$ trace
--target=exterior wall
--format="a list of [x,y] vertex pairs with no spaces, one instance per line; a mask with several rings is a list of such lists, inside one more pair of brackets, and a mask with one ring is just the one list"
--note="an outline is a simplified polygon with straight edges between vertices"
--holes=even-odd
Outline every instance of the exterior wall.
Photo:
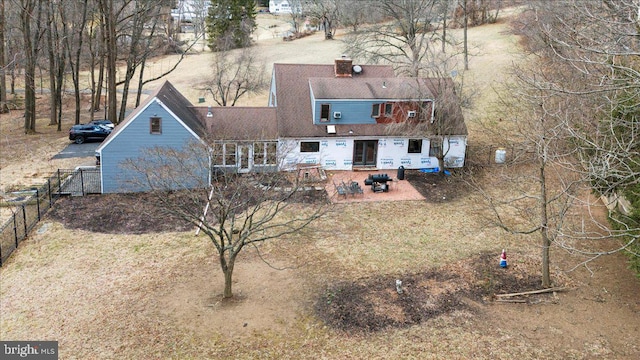
[[[334,99],[328,100],[314,99],[312,94],[312,105],[313,122],[317,125],[340,124],[372,124],[381,123],[402,122],[408,120],[408,111],[421,111],[417,105],[413,102],[375,99],[369,100],[338,100]],[[321,121],[321,108],[323,104],[329,104],[330,108],[328,121]],[[388,103],[393,104],[393,109],[391,114],[384,114],[384,105]],[[372,118],[372,110],[374,105],[380,106],[379,116]],[[433,106],[429,106],[423,111],[427,111],[429,118],[433,116]],[[339,112],[341,116],[338,118],[333,117],[335,112]],[[428,103],[432,105],[432,100],[423,100]]]
[[[371,113],[373,104],[382,102],[379,100],[317,100],[312,103],[313,118],[314,124],[320,125],[335,124],[376,124],[376,119],[371,117]],[[327,122],[324,121],[320,122],[322,104],[330,104],[329,118]],[[337,119],[333,117],[334,112],[341,112],[341,118]]]
[[[149,189],[136,180],[141,174],[126,167],[126,162],[133,160],[139,162],[145,153],[145,149],[160,147],[180,148],[198,139],[189,130],[168,111],[156,101],[153,101],[123,128],[114,137],[109,139],[100,152],[102,193],[133,192],[148,191]],[[162,117],[162,134],[150,134],[150,128],[149,119],[152,116]],[[195,176],[200,176],[199,183],[208,181],[208,166],[203,169]],[[188,185],[187,180],[178,186]],[[203,163],[203,159],[198,159],[199,163]]]
[[289,0],[273,0],[269,1],[269,9],[270,13],[276,13],[274,14],[285,13],[291,13],[292,11],[291,7],[288,1]]
[[451,136],[448,140],[448,142],[446,138],[443,142],[443,151],[445,154],[444,160],[445,162],[445,167],[450,168],[460,168],[464,166],[466,153],[466,149],[467,141],[466,136]]
[[[414,138],[388,137],[380,138],[333,138],[311,139],[288,139],[280,141],[279,153],[282,158],[281,165],[282,170],[294,170],[297,164],[319,164],[326,170],[352,170],[354,146],[356,140],[378,140],[376,163],[376,169],[397,169],[400,165],[407,169],[434,169],[438,167],[438,158],[429,156],[430,139],[422,139],[421,153],[408,153],[409,140]],[[447,152],[445,158],[445,165],[450,168],[463,166],[466,147],[466,139],[463,135],[459,137],[452,137],[451,146],[446,145],[450,143],[446,139],[443,144],[443,151]],[[300,141],[319,142],[319,152],[300,152]]]
[[437,158],[429,156],[429,149],[430,143],[428,139],[422,139],[422,144],[421,153],[408,153],[409,138],[392,137],[388,138],[380,139],[378,143],[377,168],[382,169],[396,169],[401,166],[407,169],[413,169],[434,168],[438,167],[438,162]]

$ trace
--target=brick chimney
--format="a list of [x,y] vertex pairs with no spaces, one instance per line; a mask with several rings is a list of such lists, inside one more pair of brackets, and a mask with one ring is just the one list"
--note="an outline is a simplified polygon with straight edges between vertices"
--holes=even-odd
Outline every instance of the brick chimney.
[[342,55],[342,57],[338,59],[335,60],[335,76],[338,77],[352,77],[352,60],[345,55]]

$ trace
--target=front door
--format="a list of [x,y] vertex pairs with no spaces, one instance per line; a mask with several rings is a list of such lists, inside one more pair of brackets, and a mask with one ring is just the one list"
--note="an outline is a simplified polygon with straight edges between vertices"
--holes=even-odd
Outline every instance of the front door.
[[238,173],[248,173],[251,169],[252,150],[250,145],[238,145],[238,158],[239,156],[238,165]]
[[377,162],[377,154],[378,140],[356,140],[354,143],[354,151],[353,166],[375,166]]

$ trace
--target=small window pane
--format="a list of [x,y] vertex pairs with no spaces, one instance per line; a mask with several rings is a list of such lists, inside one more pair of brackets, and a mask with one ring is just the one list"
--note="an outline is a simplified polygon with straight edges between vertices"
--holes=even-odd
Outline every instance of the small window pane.
[[276,165],[277,163],[277,143],[273,142],[271,142],[266,144],[267,146],[266,153],[267,158],[267,162],[266,163],[270,165]]
[[374,117],[379,117],[380,115],[380,104],[374,104],[372,107],[372,112],[371,116]]
[[393,108],[393,104],[391,103],[386,103],[385,106],[385,116],[391,116],[392,114]]
[[421,153],[422,151],[422,139],[409,139],[408,146],[408,153]]
[[300,145],[300,152],[319,152],[319,142],[301,142]]
[[161,124],[161,118],[159,117],[151,117],[150,120],[150,133],[153,134],[160,134],[162,133]]
[[265,155],[265,143],[254,143],[253,148],[253,152],[254,156],[253,161],[254,165],[264,165]]
[[236,144],[225,144],[225,165],[228,166],[235,166],[237,165],[236,158]]
[[330,108],[330,104],[322,104],[321,107],[321,113],[320,120],[323,121],[327,121],[329,120]]
[[224,153],[223,144],[219,143],[214,143],[213,148],[213,155],[212,153],[213,160],[213,164],[216,165],[224,165],[223,158]]

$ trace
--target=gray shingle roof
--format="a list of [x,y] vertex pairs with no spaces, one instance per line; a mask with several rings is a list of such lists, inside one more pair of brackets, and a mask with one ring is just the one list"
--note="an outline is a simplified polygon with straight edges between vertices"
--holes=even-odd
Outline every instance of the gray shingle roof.
[[426,79],[418,78],[369,78],[356,76],[351,78],[313,78],[309,79],[310,86],[316,99],[379,99],[383,100],[420,99],[433,99],[433,95],[429,87],[426,83]]
[[199,118],[192,105],[172,84],[167,81],[165,81],[155,93],[155,97],[163,103],[179,118],[197,134],[202,138],[206,135],[206,130]]
[[272,107],[211,107],[211,117],[206,117],[210,108],[204,107],[197,107],[195,110],[200,118],[205,122],[208,134],[215,140],[277,140],[276,108]]
[[[327,137],[326,126],[313,125],[310,97],[310,89],[309,80],[321,78],[330,79],[352,84],[352,80],[359,81],[363,78],[394,78],[393,67],[384,65],[362,65],[362,72],[350,78],[335,78],[335,72],[334,65],[282,64],[274,64],[274,74],[276,85],[278,132],[281,137]],[[357,125],[359,133],[370,135],[382,134],[385,126],[373,125]],[[342,126],[336,126],[336,136],[340,135],[342,130],[348,133],[349,129],[343,129]]]
[[310,96],[312,88],[316,98],[325,99],[387,99],[391,100],[406,99],[435,99],[436,120],[433,124],[429,123],[421,125],[422,136],[426,134],[455,135],[467,135],[467,130],[453,84],[452,79],[419,78],[396,78],[391,66],[379,65],[361,65],[363,71],[350,77],[336,77],[334,65],[284,64],[274,64],[274,77],[276,84],[278,135],[284,138],[294,138],[338,136],[381,136],[390,135],[390,127],[384,124],[350,125],[336,125],[336,134],[328,135],[326,125],[313,125]]

